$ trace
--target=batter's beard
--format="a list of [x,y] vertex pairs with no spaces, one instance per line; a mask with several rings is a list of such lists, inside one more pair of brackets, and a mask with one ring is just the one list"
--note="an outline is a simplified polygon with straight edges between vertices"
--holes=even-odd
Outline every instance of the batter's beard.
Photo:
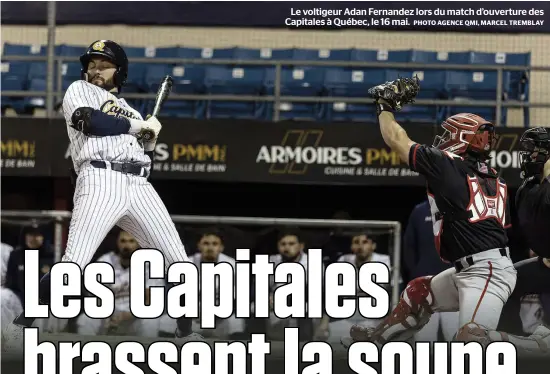
[[110,91],[114,89],[115,87],[113,80],[111,79],[107,81],[102,78],[100,79],[102,83],[100,84],[94,83],[94,82],[96,79],[96,77],[94,77],[90,79],[89,78],[88,82],[98,87],[105,89],[106,91]]

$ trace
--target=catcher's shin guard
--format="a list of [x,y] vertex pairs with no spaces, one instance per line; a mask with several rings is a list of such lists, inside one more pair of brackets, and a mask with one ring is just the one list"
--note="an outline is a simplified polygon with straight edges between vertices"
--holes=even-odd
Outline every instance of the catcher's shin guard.
[[411,339],[417,331],[427,324],[432,314],[433,296],[430,285],[432,276],[427,276],[414,279],[406,287],[397,306],[375,329],[371,329],[356,325],[351,328],[350,332],[351,338],[355,341],[371,341],[379,344],[383,344],[389,341],[405,341]]

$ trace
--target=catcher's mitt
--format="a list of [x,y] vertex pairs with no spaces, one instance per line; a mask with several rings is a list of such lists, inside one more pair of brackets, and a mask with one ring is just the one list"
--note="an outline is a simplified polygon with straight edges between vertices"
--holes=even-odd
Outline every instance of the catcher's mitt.
[[390,109],[396,111],[401,110],[402,106],[409,103],[413,103],[419,91],[420,87],[418,76],[411,78],[399,78],[393,81],[389,82],[373,87],[368,90],[369,95],[376,100],[377,105],[380,99],[382,99],[387,103],[388,108],[383,108],[386,110]]

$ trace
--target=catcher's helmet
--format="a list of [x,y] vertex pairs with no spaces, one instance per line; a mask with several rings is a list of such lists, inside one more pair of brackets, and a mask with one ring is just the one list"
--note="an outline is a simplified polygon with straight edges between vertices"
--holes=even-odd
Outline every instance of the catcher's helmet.
[[490,151],[494,148],[497,138],[495,131],[495,127],[492,123],[477,115],[469,113],[459,113],[448,118],[440,125],[444,128],[444,133],[435,137],[433,146],[441,150],[450,152],[459,155],[463,155],[467,153],[479,159],[488,159]]
[[84,79],[86,74],[89,62],[93,56],[102,56],[106,58],[117,66],[117,70],[114,77],[114,85],[119,88],[119,92],[126,82],[128,73],[128,58],[123,48],[115,42],[108,40],[99,40],[92,43],[88,48],[84,54],[80,56],[80,61],[82,66],[81,73],[81,78]]
[[544,168],[544,164],[550,159],[550,132],[547,128],[541,127],[537,127],[526,130],[520,138],[520,143],[521,149],[519,153],[520,163],[523,177],[526,178],[542,174]]

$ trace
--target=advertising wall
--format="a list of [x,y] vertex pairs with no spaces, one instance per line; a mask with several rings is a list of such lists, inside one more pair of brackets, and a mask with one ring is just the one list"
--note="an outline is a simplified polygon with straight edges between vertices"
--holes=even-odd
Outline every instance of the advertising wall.
[[[163,179],[333,185],[341,184],[411,186],[424,184],[423,178],[410,170],[383,142],[378,126],[374,125],[351,123],[332,124],[328,123],[295,122],[265,123],[239,120],[207,121],[172,119],[165,119],[160,137],[156,147],[152,178]],[[2,125],[2,175],[7,176],[41,176],[66,177],[71,165],[66,126],[62,120],[12,119],[4,118]],[[517,154],[519,138],[524,128],[499,128],[500,138],[491,162],[512,187],[517,187],[521,183]],[[439,130],[437,126],[411,125],[405,127],[411,139],[419,143],[430,144]]]

